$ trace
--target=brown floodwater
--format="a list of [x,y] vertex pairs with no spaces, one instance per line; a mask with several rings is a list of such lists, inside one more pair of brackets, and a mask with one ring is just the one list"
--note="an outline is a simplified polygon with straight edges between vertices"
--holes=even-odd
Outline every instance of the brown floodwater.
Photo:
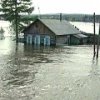
[[84,45],[86,46],[67,46],[47,47],[37,47],[30,45],[25,45],[22,43],[18,43],[20,44],[16,45],[12,38],[5,38],[4,40],[0,40],[0,100],[100,100],[100,55],[98,60],[94,59],[93,58],[93,48],[90,44],[90,46]]

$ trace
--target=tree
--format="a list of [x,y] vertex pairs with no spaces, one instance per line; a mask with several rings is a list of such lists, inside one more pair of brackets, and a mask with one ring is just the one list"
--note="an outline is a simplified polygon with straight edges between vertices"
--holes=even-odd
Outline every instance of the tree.
[[16,32],[16,39],[18,39],[18,33],[19,33],[23,30],[24,24],[25,26],[26,21],[21,20],[21,15],[27,15],[31,14],[34,9],[32,6],[32,1],[30,0],[1,0],[1,6],[2,10],[1,10],[4,14],[4,18],[5,16],[6,20],[10,21],[13,27],[14,32]]

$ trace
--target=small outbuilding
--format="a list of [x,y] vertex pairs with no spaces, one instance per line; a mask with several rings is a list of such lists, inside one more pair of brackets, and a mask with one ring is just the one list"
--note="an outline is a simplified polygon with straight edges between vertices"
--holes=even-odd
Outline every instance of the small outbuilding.
[[23,30],[24,36],[24,42],[28,44],[41,45],[52,45],[65,44],[69,45],[74,44],[80,44],[80,43],[84,44],[84,39],[87,37],[80,32],[80,31],[67,21],[63,20],[47,19],[36,19],[36,20]]
[[82,34],[76,34],[71,36],[71,39],[70,44],[73,45],[78,45],[87,44],[87,42],[88,36],[85,35],[81,33]]

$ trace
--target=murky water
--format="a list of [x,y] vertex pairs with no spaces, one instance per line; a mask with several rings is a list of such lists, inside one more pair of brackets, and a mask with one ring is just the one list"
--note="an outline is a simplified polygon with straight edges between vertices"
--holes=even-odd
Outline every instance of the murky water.
[[71,46],[51,47],[35,47],[22,44],[21,43],[16,46],[14,41],[13,40],[13,39],[6,38],[5,40],[0,40],[0,100],[100,100],[100,59],[96,60],[93,60],[92,53],[93,55],[93,50],[92,46]]

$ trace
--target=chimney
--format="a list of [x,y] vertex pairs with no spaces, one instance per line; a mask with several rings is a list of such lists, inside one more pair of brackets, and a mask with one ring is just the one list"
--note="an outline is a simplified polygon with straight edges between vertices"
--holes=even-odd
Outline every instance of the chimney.
[[62,20],[62,13],[60,13],[60,23]]

